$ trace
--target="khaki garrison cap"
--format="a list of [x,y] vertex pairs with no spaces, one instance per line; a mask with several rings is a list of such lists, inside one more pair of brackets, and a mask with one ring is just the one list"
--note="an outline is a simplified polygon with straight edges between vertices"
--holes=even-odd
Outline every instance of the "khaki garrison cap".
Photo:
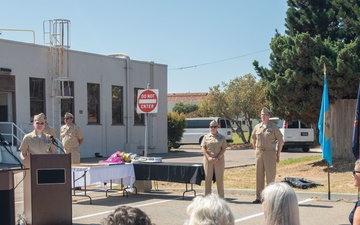
[[218,123],[214,120],[210,122],[210,126],[218,126]]
[[64,116],[64,118],[73,118],[73,115],[71,114],[72,113],[66,112]]
[[41,121],[45,120],[45,114],[43,113],[41,113],[34,116],[34,121]]
[[263,107],[261,111],[261,112],[265,113],[270,114],[270,110],[266,107]]

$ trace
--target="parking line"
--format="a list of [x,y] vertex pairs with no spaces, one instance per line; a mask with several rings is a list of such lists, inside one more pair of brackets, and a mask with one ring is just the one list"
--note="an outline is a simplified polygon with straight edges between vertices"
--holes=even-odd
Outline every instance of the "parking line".
[[[248,216],[235,220],[235,224],[236,223],[247,220],[260,216],[264,215],[263,214],[263,212],[259,213],[258,213]],[[307,203],[305,202],[313,201],[313,199],[309,198],[307,199],[306,199],[302,201],[298,202],[298,204]]]
[[[182,199],[184,197],[176,197],[176,198],[165,200],[154,202],[143,204],[131,206],[134,207],[138,207],[138,208],[151,205],[159,204],[176,200]],[[110,213],[114,211],[115,210],[107,210],[109,211],[105,211],[97,213],[87,215],[78,217],[76,217],[72,219],[73,221],[76,220],[92,217],[101,215]]]

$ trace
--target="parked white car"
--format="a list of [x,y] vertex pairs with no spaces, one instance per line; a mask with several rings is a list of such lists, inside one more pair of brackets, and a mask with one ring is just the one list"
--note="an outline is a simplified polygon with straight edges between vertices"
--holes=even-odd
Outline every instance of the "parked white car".
[[218,125],[218,132],[223,135],[226,139],[227,142],[233,142],[232,137],[232,133],[233,133],[231,125],[231,123],[228,119],[224,118],[216,117],[199,117],[195,118],[186,118],[186,127],[181,140],[178,144],[180,145],[191,144],[201,144],[204,135],[210,132],[209,127],[210,122],[213,120],[217,121]]
[[292,122],[289,123],[286,121],[277,117],[271,117],[270,121],[275,123],[278,127],[283,135],[284,144],[283,149],[285,152],[288,148],[292,147],[296,147],[303,148],[301,149],[305,152],[309,152],[311,146],[313,146],[314,142],[314,130],[312,126],[311,125],[307,125],[300,121],[301,120],[296,120]]

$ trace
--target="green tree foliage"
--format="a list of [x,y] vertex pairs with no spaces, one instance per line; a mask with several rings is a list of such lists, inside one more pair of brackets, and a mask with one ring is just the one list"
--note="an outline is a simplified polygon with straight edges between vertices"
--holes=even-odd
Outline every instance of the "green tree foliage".
[[359,33],[360,23],[358,19],[360,15],[360,1],[346,0],[322,0],[312,1],[288,0],[289,8],[287,12],[285,36],[276,32],[270,44],[272,51],[270,58],[270,70],[260,66],[256,60],[253,64],[256,71],[266,85],[265,90],[265,96],[271,102],[270,106],[275,115],[290,120],[299,119],[307,123],[317,123],[321,104],[324,74],[324,63],[326,67],[326,71],[330,100],[356,98],[360,75],[360,45],[360,41],[357,37]]
[[238,128],[236,132],[244,143],[250,143],[250,135],[246,140],[241,124],[241,120],[244,120],[249,129],[250,134],[252,132],[253,126],[250,119],[259,118],[261,108],[267,104],[264,94],[264,87],[262,82],[257,82],[254,76],[250,74],[248,74],[242,77],[238,77],[228,83],[222,83],[222,88],[218,85],[211,88],[207,97],[199,102],[199,111],[205,116],[217,116],[224,117],[236,124]]
[[180,103],[176,103],[172,110],[172,111],[176,112],[180,114],[180,113],[187,114],[191,113],[197,110],[198,110],[198,105],[194,104],[185,104],[181,102]]
[[168,150],[169,152],[172,147],[177,147],[180,145],[176,144],[181,140],[184,130],[186,126],[185,115],[183,114],[179,114],[175,112],[169,112],[168,115]]

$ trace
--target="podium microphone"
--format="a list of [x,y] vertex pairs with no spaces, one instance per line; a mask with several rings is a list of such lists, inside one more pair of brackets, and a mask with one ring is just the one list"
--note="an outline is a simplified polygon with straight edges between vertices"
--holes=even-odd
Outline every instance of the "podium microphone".
[[63,154],[65,154],[65,150],[64,152],[63,148],[61,148],[58,144],[56,140],[53,136],[50,136],[50,138],[52,142],[52,144],[59,148]]
[[9,144],[5,138],[0,134],[0,143],[8,146]]
[[53,136],[50,136],[52,143],[53,144],[58,147],[58,144],[56,140]]
[[21,169],[23,169],[24,165],[22,163],[18,158],[19,157],[16,157],[12,151],[5,146],[9,146],[10,145],[2,135],[0,133],[0,146],[3,146],[8,153],[20,164]]

